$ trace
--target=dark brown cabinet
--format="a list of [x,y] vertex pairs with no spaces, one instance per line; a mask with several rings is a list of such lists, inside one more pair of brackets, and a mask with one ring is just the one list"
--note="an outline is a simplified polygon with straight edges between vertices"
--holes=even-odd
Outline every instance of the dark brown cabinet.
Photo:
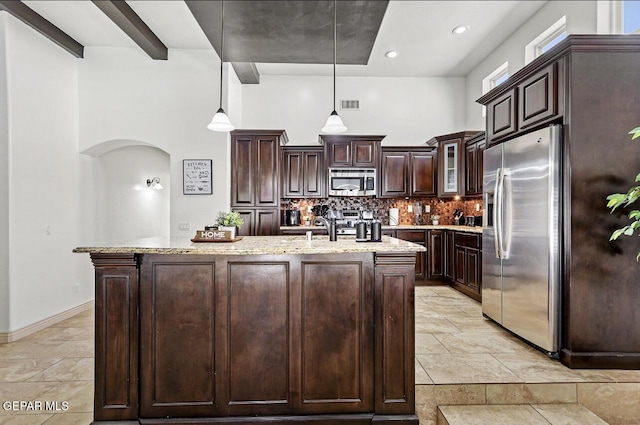
[[446,230],[435,230],[428,230],[428,279],[442,279],[445,274],[445,262],[444,258],[445,254],[445,238]]
[[455,257],[454,253],[455,243],[455,231],[447,230],[445,234],[444,252],[443,261],[445,262],[444,271],[444,278],[450,281],[453,281],[455,276]]
[[487,137],[489,141],[500,140],[515,133],[517,129],[516,116],[516,91],[513,89],[506,92],[487,105]]
[[465,131],[441,136],[437,136],[434,138],[438,145],[437,152],[437,156],[438,160],[437,165],[437,183],[438,189],[437,194],[439,198],[445,198],[465,195],[465,186],[466,182],[465,171],[465,141],[479,133],[478,131]]
[[347,168],[351,167],[372,168],[377,168],[379,164],[380,141],[386,136],[321,135],[321,140],[324,145],[325,161],[327,168]]
[[524,130],[550,118],[554,117],[557,113],[557,107],[558,101],[556,79],[556,64],[554,63],[537,72],[525,80],[517,86],[518,96],[518,128]]
[[455,274],[453,284],[455,288],[475,299],[480,301],[481,279],[481,235],[469,233],[456,232],[455,237],[454,255],[455,257]]
[[244,222],[238,231],[238,236],[266,236],[279,234],[280,222],[280,210],[272,208],[264,208],[250,209],[234,208],[233,210],[239,213]]
[[466,196],[469,197],[482,196],[483,192],[483,156],[486,145],[485,140],[485,133],[483,132],[471,138],[466,142],[465,153],[465,158],[466,168],[465,172],[466,178]]
[[[424,230],[396,230],[396,238],[415,243],[427,247],[427,239]],[[424,279],[427,277],[426,270],[426,252],[416,252],[416,258],[415,275],[416,279]]]
[[288,142],[285,131],[267,130],[236,130],[231,132],[231,210],[240,212],[245,222],[240,229],[240,235],[266,235],[277,234],[279,228],[280,184],[280,146]]
[[409,196],[413,197],[428,196],[434,197],[436,193],[436,174],[437,170],[436,161],[437,151],[433,148],[382,148],[380,179],[380,197],[404,197]]
[[323,147],[283,147],[282,176],[282,198],[317,198],[326,196],[326,176],[323,151]]

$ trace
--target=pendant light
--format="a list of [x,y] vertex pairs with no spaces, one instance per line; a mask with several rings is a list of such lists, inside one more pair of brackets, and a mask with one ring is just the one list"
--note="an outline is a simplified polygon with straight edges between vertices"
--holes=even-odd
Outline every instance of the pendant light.
[[224,0],[222,0],[221,23],[220,68],[220,84],[219,107],[211,122],[207,126],[210,130],[222,132],[228,132],[234,130],[235,128],[229,119],[222,107],[223,72],[224,54]]
[[337,56],[336,52],[337,50],[336,46],[337,32],[337,1],[334,0],[334,25],[333,48],[334,53],[333,68],[333,110],[328,119],[325,125],[322,129],[322,132],[332,134],[342,133],[348,130],[347,128],[343,123],[335,109],[336,99],[336,66]]

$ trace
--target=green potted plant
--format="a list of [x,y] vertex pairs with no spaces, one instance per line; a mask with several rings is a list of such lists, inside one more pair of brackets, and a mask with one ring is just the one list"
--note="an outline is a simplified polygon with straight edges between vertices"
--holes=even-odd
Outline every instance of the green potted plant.
[[[625,208],[637,202],[640,197],[640,173],[638,173],[635,178],[635,183],[639,183],[637,185],[633,186],[625,193],[618,193],[612,194],[607,197],[608,202],[607,207],[610,208],[612,213],[619,207]],[[636,230],[640,229],[640,209],[634,209],[628,213],[628,217],[631,223],[621,228],[615,230],[610,237],[610,241],[617,240],[621,235],[629,236],[633,236]],[[631,141],[640,138],[640,127],[637,127],[628,133],[633,135]],[[640,262],[640,253],[638,253],[636,259]]]
[[432,225],[437,225],[439,224],[439,220],[440,216],[439,214],[431,214],[430,218]]
[[243,220],[238,212],[226,212],[220,211],[216,219],[216,225],[218,226],[218,230],[231,232],[231,239],[235,239],[236,235],[236,231],[238,227],[242,226],[244,222]]
[[305,226],[310,226],[311,222],[310,224],[311,216],[307,215],[306,214],[303,218]]

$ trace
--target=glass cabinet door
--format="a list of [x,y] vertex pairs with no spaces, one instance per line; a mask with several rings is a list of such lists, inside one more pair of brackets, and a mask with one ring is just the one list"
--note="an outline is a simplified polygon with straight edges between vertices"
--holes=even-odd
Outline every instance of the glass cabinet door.
[[457,152],[458,144],[456,143],[444,145],[444,192],[456,193],[458,188],[458,170],[457,166],[458,162],[458,150]]

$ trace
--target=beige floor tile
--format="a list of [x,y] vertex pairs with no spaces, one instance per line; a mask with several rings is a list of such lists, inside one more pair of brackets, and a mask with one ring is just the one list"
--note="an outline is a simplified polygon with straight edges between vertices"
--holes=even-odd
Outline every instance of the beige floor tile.
[[93,413],[61,413],[54,415],[48,420],[43,425],[90,425],[93,420]]
[[483,318],[481,305],[478,303],[479,304],[462,305],[456,306],[460,311],[463,315],[474,318]]
[[592,412],[579,404],[544,404],[542,405],[533,405],[532,407],[539,413],[552,425],[606,425],[608,424]]
[[64,342],[58,341],[45,341],[23,340],[22,340],[0,345],[0,359],[15,359],[36,358],[40,357],[44,354],[48,353],[53,349],[61,345]]
[[81,315],[77,315],[65,320],[52,325],[52,327],[58,327],[56,328],[65,327],[94,327],[95,321],[93,313],[89,316]]
[[613,425],[635,425],[640,424],[640,383],[577,383],[578,393],[578,402],[607,422]]
[[418,385],[416,388],[416,413],[419,418],[421,424],[435,425],[437,417],[437,405],[456,405],[485,404],[486,400],[485,395],[485,385]]
[[486,389],[487,404],[526,404],[559,403],[577,403],[577,389],[575,383],[554,383],[546,384],[487,384]]
[[500,333],[478,332],[463,332],[459,333],[437,334],[435,336],[450,353],[464,353],[468,354],[481,353],[489,354],[498,353],[519,353],[524,349],[523,344],[515,341]]
[[450,425],[512,425],[516,424],[521,425],[550,425],[534,408],[528,405],[488,405],[486,406],[439,406],[440,410]]
[[461,332],[490,332],[504,334],[505,332],[503,329],[490,320],[485,318],[480,315],[473,317],[466,315],[456,314],[458,315],[447,317],[447,318],[453,325],[460,329]]
[[24,381],[42,372],[63,359],[60,358],[55,358],[53,359],[14,359],[0,360],[0,382],[19,382]]
[[94,348],[95,344],[93,339],[86,339],[88,340],[66,341],[37,356],[39,357],[94,357]]
[[34,341],[69,341],[93,339],[94,331],[91,327],[56,328],[50,327],[24,338],[25,340]]
[[418,361],[416,359],[415,364],[415,385],[418,385],[433,384],[433,382],[426,372],[422,367]]
[[524,381],[508,369],[489,354],[430,354],[428,355],[417,355],[416,357],[435,384],[442,384],[459,383],[463,384],[474,383],[480,383],[484,384],[493,383],[520,383]]
[[558,362],[548,358],[544,353],[522,351],[516,353],[492,354],[499,362],[515,374],[523,381],[529,383],[574,382],[585,382],[584,379],[570,369]]
[[608,382],[631,383],[640,383],[640,370],[590,370],[586,369],[584,370],[574,369],[573,371],[585,379],[585,381],[592,382]]
[[415,354],[445,353],[449,352],[445,347],[436,337],[436,335],[427,333],[416,333],[415,338]]
[[89,413],[93,412],[93,381],[81,381],[79,382],[60,382],[40,396],[42,400],[55,401],[61,403],[64,401],[68,402],[68,410],[64,413]]
[[0,416],[0,425],[41,425],[45,423],[52,415],[48,414],[35,414],[33,415],[18,415],[4,416]]
[[[0,402],[10,401],[37,400],[41,399],[40,396],[54,387],[56,383],[46,382],[14,382],[10,383],[4,383],[0,384]],[[0,408],[0,415],[11,413]]]
[[94,375],[94,358],[65,358],[38,374],[30,378],[29,381],[93,381]]
[[429,318],[431,319],[416,322],[415,327],[415,333],[427,333],[431,334],[442,333],[458,333],[461,331],[447,320],[440,318]]

